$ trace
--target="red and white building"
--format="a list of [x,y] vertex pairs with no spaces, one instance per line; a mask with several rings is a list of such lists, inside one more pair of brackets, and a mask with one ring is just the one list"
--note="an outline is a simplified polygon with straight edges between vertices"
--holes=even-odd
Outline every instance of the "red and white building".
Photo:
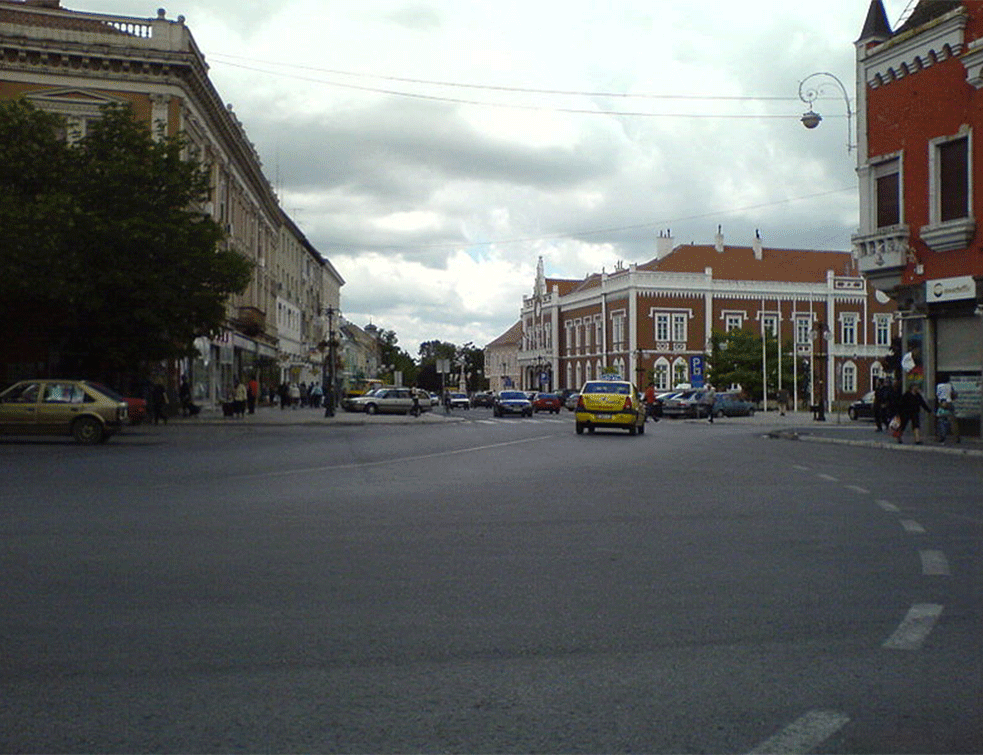
[[903,317],[903,351],[911,356],[904,382],[922,382],[930,397],[939,375],[950,375],[959,395],[956,407],[964,432],[980,433],[980,378],[983,366],[983,243],[976,217],[983,214],[983,161],[976,157],[983,147],[976,125],[983,125],[983,3],[954,0],[921,0],[898,29],[891,29],[881,0],[872,0],[856,49],[858,171],[860,191],[860,230],[853,240],[858,267],[868,281],[896,301]]
[[[739,328],[777,336],[782,344],[794,344],[793,375],[798,386],[798,373],[809,370],[810,404],[823,399],[827,407],[854,400],[873,388],[874,380],[883,374],[883,360],[898,329],[894,302],[876,293],[859,273],[851,253],[764,248],[759,237],[748,246],[728,246],[719,232],[713,245],[674,245],[671,236],[658,237],[656,258],[643,264],[620,265],[613,271],[590,274],[580,281],[547,278],[541,260],[532,295],[524,298],[521,315],[523,336],[519,351],[522,388],[532,390],[576,389],[609,367],[640,384],[652,375],[658,389],[668,389],[682,383],[697,383],[708,359],[710,334]],[[794,386],[783,386],[790,394],[797,393]]]

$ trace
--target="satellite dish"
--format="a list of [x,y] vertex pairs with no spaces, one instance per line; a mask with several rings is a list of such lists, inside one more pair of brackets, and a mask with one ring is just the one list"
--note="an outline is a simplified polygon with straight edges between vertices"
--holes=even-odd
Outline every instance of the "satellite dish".
[[878,303],[883,304],[888,304],[890,301],[890,297],[879,289],[875,291],[875,298]]

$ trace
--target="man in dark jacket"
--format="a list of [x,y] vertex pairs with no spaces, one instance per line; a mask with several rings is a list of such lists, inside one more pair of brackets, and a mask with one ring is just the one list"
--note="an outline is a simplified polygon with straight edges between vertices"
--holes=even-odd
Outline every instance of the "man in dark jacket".
[[932,411],[921,394],[920,387],[915,384],[911,384],[902,396],[900,402],[900,412],[901,424],[897,437],[899,443],[903,443],[902,436],[910,420],[916,445],[921,444],[920,431],[920,410],[923,409],[928,412]]

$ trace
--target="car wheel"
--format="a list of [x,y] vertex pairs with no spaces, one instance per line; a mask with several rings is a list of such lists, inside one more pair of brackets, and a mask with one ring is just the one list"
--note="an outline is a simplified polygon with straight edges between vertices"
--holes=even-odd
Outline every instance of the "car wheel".
[[638,428],[637,426],[633,424],[628,429],[630,437],[631,436],[636,436],[638,432]]
[[576,433],[579,434],[583,434],[584,428],[583,424],[579,423],[576,423]]
[[377,409],[376,405],[372,404],[367,404],[365,410],[368,415],[373,415],[377,413]]
[[645,426],[644,424],[637,426],[637,431],[639,435],[644,435],[645,433]]
[[721,418],[725,415],[724,414],[723,410],[716,410],[714,413],[714,417],[717,418]]
[[72,434],[75,440],[81,444],[90,445],[101,442],[104,438],[103,426],[95,419],[91,417],[80,417],[72,424]]
[[755,412],[755,410],[753,407],[749,409],[748,417],[749,416],[754,416]]
[[856,421],[857,419],[857,414],[856,410],[852,407],[848,409],[848,415],[850,420],[852,421]]

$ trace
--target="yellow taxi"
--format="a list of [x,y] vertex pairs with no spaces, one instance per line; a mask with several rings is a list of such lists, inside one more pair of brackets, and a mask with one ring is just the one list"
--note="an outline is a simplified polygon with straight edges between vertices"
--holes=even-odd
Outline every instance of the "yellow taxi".
[[576,432],[581,435],[585,429],[592,434],[596,428],[609,428],[626,429],[630,435],[644,434],[646,417],[645,408],[633,384],[618,377],[587,381],[581,390],[575,411]]

